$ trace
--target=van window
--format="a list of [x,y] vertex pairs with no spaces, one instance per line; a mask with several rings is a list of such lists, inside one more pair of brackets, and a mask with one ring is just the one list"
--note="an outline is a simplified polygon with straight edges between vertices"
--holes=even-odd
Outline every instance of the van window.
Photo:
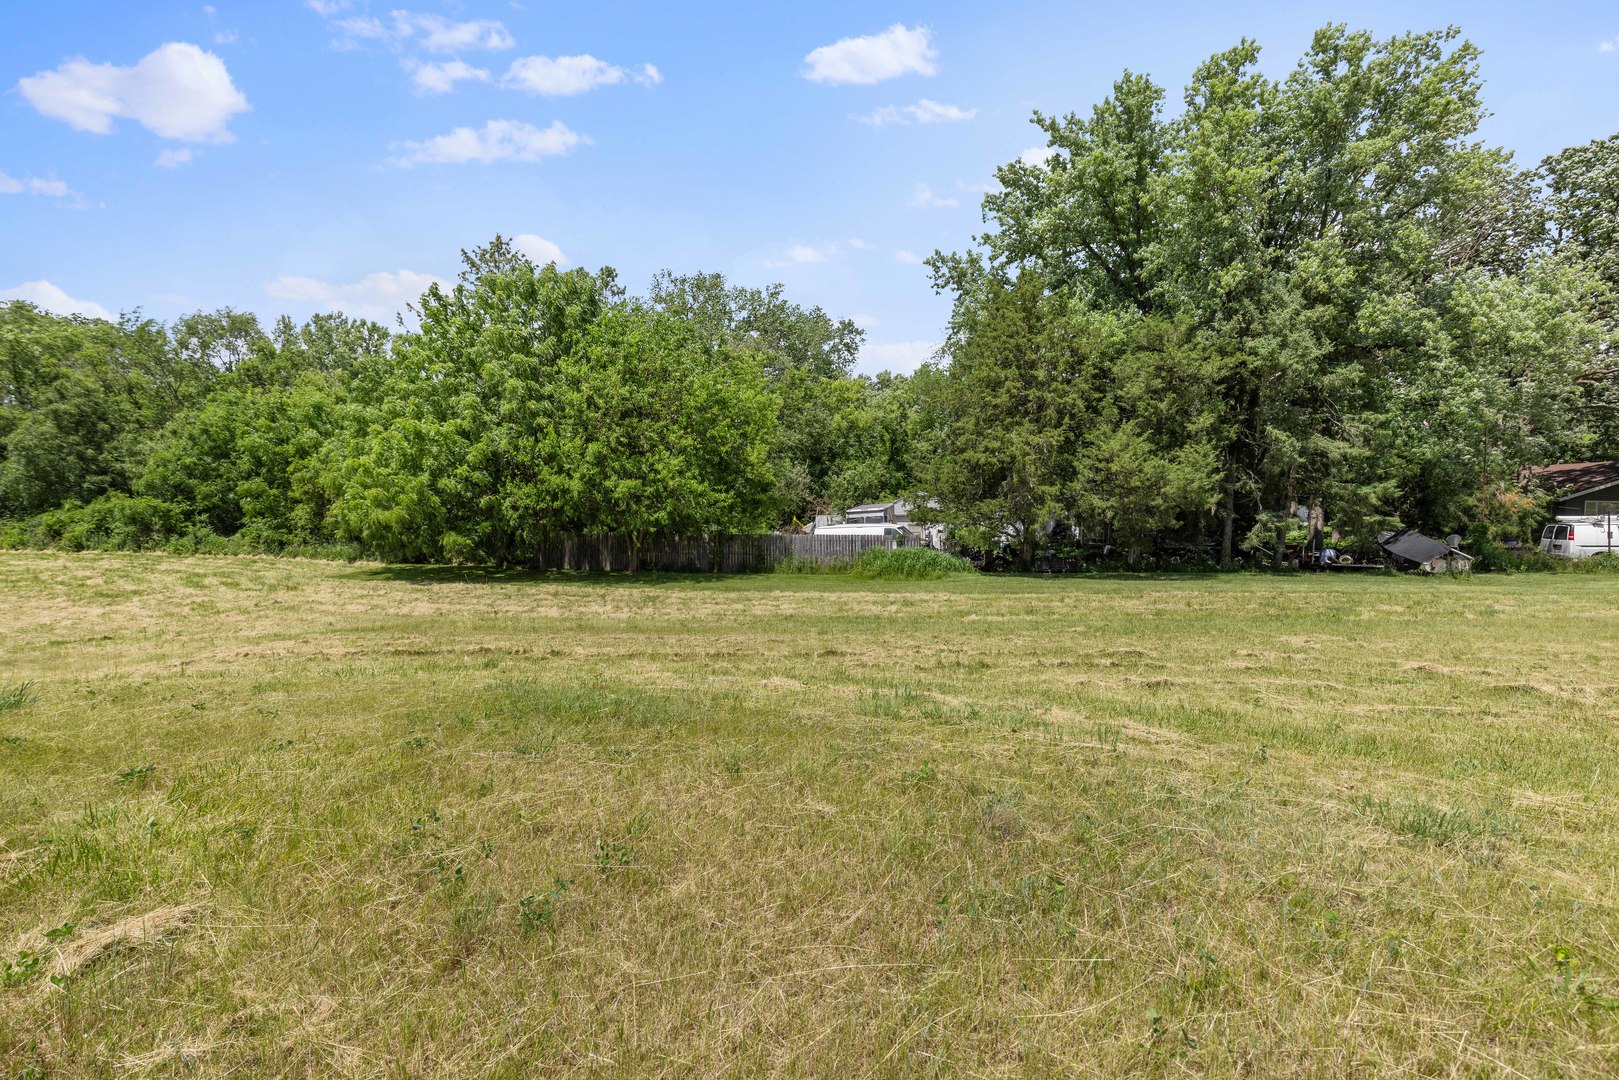
[[1567,526],[1560,525],[1555,527],[1555,531],[1553,539],[1557,541],[1562,541],[1568,539],[1569,530]]
[[1541,538],[1543,540],[1551,540],[1555,539],[1555,527],[1548,525],[1543,528],[1543,532]]

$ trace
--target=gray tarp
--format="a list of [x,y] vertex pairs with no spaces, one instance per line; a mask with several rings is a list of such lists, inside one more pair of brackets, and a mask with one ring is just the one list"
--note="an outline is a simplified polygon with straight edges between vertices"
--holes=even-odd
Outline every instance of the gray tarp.
[[1393,555],[1419,564],[1450,555],[1453,549],[1444,543],[1409,529],[1383,534],[1378,538],[1378,546]]

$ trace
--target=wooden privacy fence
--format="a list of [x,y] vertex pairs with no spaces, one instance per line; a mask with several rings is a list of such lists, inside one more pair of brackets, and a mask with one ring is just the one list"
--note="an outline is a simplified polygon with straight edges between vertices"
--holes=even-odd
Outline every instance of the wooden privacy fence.
[[914,546],[915,540],[907,535],[896,539],[879,536],[845,535],[822,536],[777,534],[650,538],[636,554],[628,538],[619,534],[582,535],[568,534],[551,537],[533,553],[537,568],[594,571],[628,571],[634,565],[641,570],[713,572],[746,572],[770,570],[788,559],[812,561],[823,564],[856,559],[866,549]]

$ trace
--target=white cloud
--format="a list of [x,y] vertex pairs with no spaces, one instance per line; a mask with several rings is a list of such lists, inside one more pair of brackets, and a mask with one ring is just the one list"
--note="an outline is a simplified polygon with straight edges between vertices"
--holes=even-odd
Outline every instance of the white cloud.
[[513,61],[501,82],[503,87],[546,96],[572,96],[587,92],[600,86],[615,85],[631,80],[644,85],[656,85],[662,81],[662,75],[654,65],[648,64],[633,72],[588,55],[556,57],[532,56],[519,58]]
[[407,68],[411,71],[413,84],[419,93],[440,94],[452,91],[456,83],[462,81],[472,81],[489,82],[492,75],[486,70],[474,67],[459,60],[453,60],[442,63],[419,63],[407,64]]
[[58,68],[21,79],[17,89],[41,114],[64,121],[77,130],[108,134],[115,118],[132,119],[161,137],[193,142],[232,142],[227,125],[232,115],[250,109],[247,100],[234,85],[221,58],[189,43],[168,42],[129,67],[91,63],[81,57],[67,61]]
[[857,313],[850,316],[851,321],[863,329],[868,329],[873,328],[879,325],[881,321],[879,317],[864,313]]
[[193,151],[188,148],[166,149],[160,151],[154,163],[159,167],[171,169],[190,163],[193,159]]
[[567,265],[570,261],[557,244],[538,235],[525,233],[514,236],[511,241],[515,247],[537,265],[543,266],[548,263],[554,263],[559,267]]
[[912,197],[911,205],[923,208],[944,208],[955,207],[959,205],[958,200],[952,197],[938,195],[926,184],[918,184]]
[[932,61],[938,54],[930,45],[931,31],[925,27],[907,28],[900,22],[879,34],[842,39],[831,45],[819,47],[805,56],[804,77],[812,81],[830,84],[870,84],[909,73],[931,76],[937,71]]
[[920,265],[924,262],[922,258],[909,250],[901,249],[895,252],[895,261],[908,265]]
[[924,98],[912,105],[900,106],[884,106],[867,115],[855,117],[859,121],[877,128],[897,124],[925,124],[969,121],[976,116],[978,109],[965,109]]
[[[333,43],[340,48],[354,48],[359,41],[372,40],[395,46],[411,41],[429,52],[457,52],[474,49],[500,50],[512,47],[516,41],[500,21],[485,19],[455,22],[435,14],[396,10],[389,12],[391,26],[374,16],[355,16],[336,21],[332,27],[344,36]],[[321,14],[329,16],[347,8],[347,3],[337,6],[325,4],[316,7],[317,0],[311,0],[311,6]]]
[[861,370],[871,373],[887,370],[898,374],[908,374],[937,353],[941,343],[936,341],[910,341],[885,343],[867,343],[862,347],[858,366]]
[[1023,152],[1017,160],[1028,166],[1037,168],[1044,167],[1047,161],[1056,155],[1057,151],[1049,146],[1031,148]]
[[213,39],[216,44],[226,45],[236,43],[240,37],[238,31],[232,30],[226,31],[220,31],[215,33]]
[[72,197],[76,195],[65,182],[58,179],[31,178],[24,180],[17,180],[0,170],[0,195],[23,194],[64,198]]
[[392,35],[388,28],[376,17],[355,17],[338,21],[335,25],[336,29],[348,36],[340,43],[347,46],[352,46],[355,39],[390,40]]
[[322,17],[330,17],[350,7],[349,0],[306,0],[307,7]]
[[381,272],[370,274],[353,283],[338,284],[307,277],[284,276],[265,285],[265,293],[275,299],[313,304],[320,309],[342,311],[352,316],[386,322],[416,300],[434,283],[445,285],[444,281],[434,276],[407,270]]
[[765,260],[762,264],[765,268],[777,269],[790,267],[825,263],[840,253],[840,246],[835,243],[821,245],[800,244],[787,247],[782,258]]
[[431,52],[449,52],[467,49],[485,49],[496,50],[510,48],[515,44],[515,40],[500,22],[495,20],[477,20],[455,23],[439,15],[396,10],[389,13],[394,22],[396,34],[401,37],[415,37],[425,49]]
[[1606,53],[1616,51],[1619,47],[1619,37],[1599,42],[1598,51]]
[[62,289],[46,280],[38,280],[24,283],[10,290],[0,291],[0,301],[21,300],[29,302],[42,309],[61,315],[78,314],[93,318],[117,322],[117,316],[95,302],[72,298]]
[[590,139],[569,129],[560,119],[543,129],[522,121],[490,120],[480,129],[460,126],[449,133],[420,142],[405,142],[400,146],[406,152],[391,163],[406,168],[416,164],[490,163],[502,161],[532,162],[544,157],[566,154]]
[[846,245],[853,250],[868,250],[874,247],[862,238],[851,238],[845,241]]

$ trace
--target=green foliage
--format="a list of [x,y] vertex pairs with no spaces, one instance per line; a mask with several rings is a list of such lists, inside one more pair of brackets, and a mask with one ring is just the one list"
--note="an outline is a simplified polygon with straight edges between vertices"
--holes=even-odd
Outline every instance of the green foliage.
[[875,580],[937,580],[965,574],[975,574],[976,570],[972,563],[960,556],[925,547],[906,547],[902,548],[873,548],[863,551],[849,571],[852,577]]
[[[969,543],[1015,544],[1030,558],[1029,518],[1106,527],[1129,550],[1219,504],[1228,559],[1241,536],[1273,533],[1299,504],[1322,505],[1342,532],[1363,536],[1400,522],[1447,531],[1486,513],[1526,466],[1619,447],[1602,404],[1617,400],[1611,313],[1614,146],[1603,142],[1547,160],[1552,200],[1541,201],[1534,177],[1474,137],[1483,112],[1477,50],[1452,29],[1387,38],[1332,25],[1319,31],[1294,70],[1279,81],[1261,74],[1252,40],[1212,57],[1192,74],[1177,118],[1162,118],[1163,90],[1128,71],[1087,118],[1033,116],[1052,153],[1043,163],[1014,162],[997,171],[1002,190],[986,197],[982,251],[932,259],[936,285],[955,294],[947,376],[975,402],[951,399],[933,491]],[[1131,384],[1142,347],[1117,343],[1154,325],[1163,376]],[[1157,398],[1188,428],[1158,422],[1141,407]],[[1548,214],[1566,249],[1555,259],[1543,253]]]
[[26,681],[21,683],[0,689],[0,713],[18,710],[32,703],[38,697],[34,682]]

